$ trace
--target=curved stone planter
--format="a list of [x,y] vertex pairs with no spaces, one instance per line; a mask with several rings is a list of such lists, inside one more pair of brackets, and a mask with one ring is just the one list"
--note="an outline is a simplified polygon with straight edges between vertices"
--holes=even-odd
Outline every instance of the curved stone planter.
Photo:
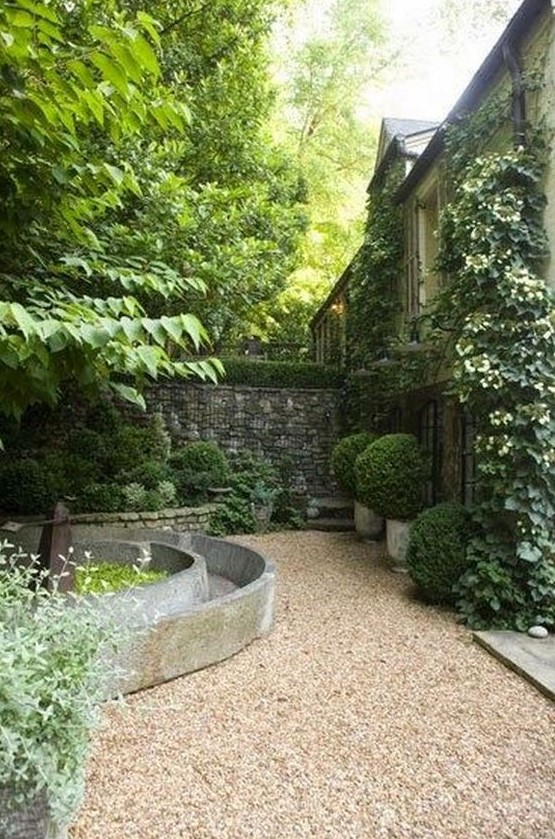
[[380,539],[383,533],[384,525],[384,519],[376,514],[374,511],[355,499],[354,504],[354,519],[356,531],[360,538],[364,540],[375,541]]
[[[104,595],[97,599],[99,606],[118,621],[133,629],[130,646],[118,660],[107,663],[107,668],[123,672],[108,683],[107,694],[128,693],[152,686],[223,660],[237,652],[255,639],[270,632],[273,623],[275,571],[273,564],[256,551],[241,545],[201,534],[169,531],[135,530],[77,525],[72,528],[75,562],[83,562],[85,551],[90,551],[94,558],[133,564],[147,547],[152,557],[150,567],[169,571],[171,575],[168,579],[133,588],[122,594]],[[36,552],[40,536],[40,528],[27,528],[10,537],[29,552]]]
[[410,533],[411,521],[405,521],[386,519],[386,528],[387,550],[388,554],[394,562],[392,571],[403,573],[409,572],[406,563],[406,555]]

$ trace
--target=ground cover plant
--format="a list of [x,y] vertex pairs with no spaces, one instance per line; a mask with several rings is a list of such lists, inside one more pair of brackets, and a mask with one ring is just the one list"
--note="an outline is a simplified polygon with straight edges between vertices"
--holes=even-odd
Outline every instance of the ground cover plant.
[[141,566],[129,565],[124,565],[107,561],[97,562],[96,561],[77,566],[75,573],[75,586],[77,593],[81,595],[94,594],[100,594],[118,591],[132,587],[162,580],[168,576],[166,572]]

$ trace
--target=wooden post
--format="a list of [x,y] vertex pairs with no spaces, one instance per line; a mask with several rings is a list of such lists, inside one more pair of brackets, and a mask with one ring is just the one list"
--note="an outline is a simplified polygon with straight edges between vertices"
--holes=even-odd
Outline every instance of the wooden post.
[[39,547],[40,561],[41,567],[49,569],[48,586],[52,590],[54,581],[57,581],[57,590],[62,593],[75,590],[75,567],[71,560],[70,548],[72,544],[69,510],[66,505],[60,502],[56,506],[52,515],[52,522],[43,526]]

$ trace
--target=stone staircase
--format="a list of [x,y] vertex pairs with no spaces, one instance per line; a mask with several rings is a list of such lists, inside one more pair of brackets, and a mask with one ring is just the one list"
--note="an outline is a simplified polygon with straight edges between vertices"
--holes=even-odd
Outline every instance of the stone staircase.
[[310,499],[307,508],[307,519],[304,525],[304,529],[332,532],[350,532],[355,530],[353,514],[353,502],[352,498],[333,496],[335,497],[320,497]]

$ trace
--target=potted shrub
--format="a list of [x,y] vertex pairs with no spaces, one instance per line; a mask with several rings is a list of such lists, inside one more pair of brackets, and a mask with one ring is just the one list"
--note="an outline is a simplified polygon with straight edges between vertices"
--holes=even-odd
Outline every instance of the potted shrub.
[[272,517],[275,501],[279,493],[279,489],[268,485],[262,482],[257,482],[254,486],[251,492],[251,511],[260,531],[264,531],[267,527]]
[[52,593],[45,586],[47,574],[38,569],[36,562],[4,542],[0,546],[0,839],[46,839],[65,836],[65,827],[81,801],[84,784],[84,766],[88,748],[90,731],[96,719],[97,702],[105,693],[105,668],[102,663],[102,649],[116,640],[116,631],[92,604],[81,603],[75,607],[55,588]]
[[360,432],[343,437],[333,448],[331,458],[332,469],[338,484],[342,491],[354,499],[354,518],[356,531],[362,539],[377,540],[382,534],[384,522],[383,517],[379,516],[359,498],[357,491],[355,464],[357,457],[370,445],[378,439],[377,435],[367,432]]
[[395,563],[394,570],[406,570],[405,559],[411,522],[423,507],[423,490],[424,484],[429,475],[429,464],[416,438],[409,434],[389,434],[381,437],[368,447],[356,460],[355,467],[358,497],[379,515],[383,516],[386,520],[387,547],[388,553]]
[[423,511],[417,518],[411,528],[406,558],[409,573],[424,599],[429,602],[450,605],[455,602],[454,587],[467,567],[466,550],[469,536],[470,512],[459,503],[451,502],[441,504]]

